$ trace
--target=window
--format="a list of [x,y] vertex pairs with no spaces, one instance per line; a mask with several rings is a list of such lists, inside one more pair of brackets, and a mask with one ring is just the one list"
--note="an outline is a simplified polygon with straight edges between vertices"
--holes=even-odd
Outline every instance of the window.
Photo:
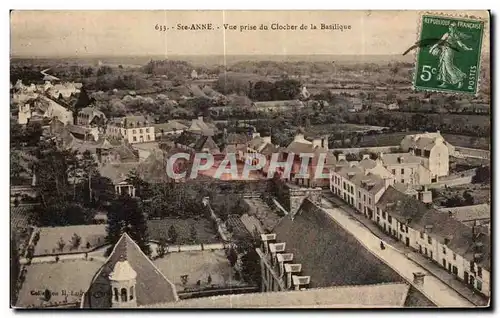
[[380,215],[380,208],[377,208],[377,214]]
[[383,219],[386,219],[386,213],[385,210],[382,214]]
[[346,190],[346,182],[343,182],[343,189]]
[[480,292],[482,289],[482,282],[478,280],[477,281],[476,287]]
[[368,201],[368,202],[371,206],[371,198],[369,196]]
[[122,302],[126,302],[127,300],[127,290],[124,288],[122,288],[121,291],[121,300]]
[[429,235],[428,238],[428,244],[432,244],[432,239]]
[[358,198],[361,198],[361,193],[362,192],[358,191]]
[[401,174],[404,174],[404,168],[401,168]]
[[420,238],[423,239],[424,239],[424,233],[422,232],[420,232]]
[[474,262],[472,261],[470,261],[470,272],[474,272]]
[[147,128],[145,129],[146,133],[149,133],[149,128]]
[[405,225],[405,232],[408,233],[408,227],[409,226]]
[[130,300],[133,300],[134,298],[134,288],[132,285],[130,288]]
[[405,179],[401,179],[401,183],[405,184],[403,183],[405,183]]
[[143,129],[142,128],[139,130],[140,134],[144,133],[143,132]]
[[133,140],[134,142],[138,140],[137,139],[136,136],[133,136]]
[[478,266],[477,269],[477,275],[478,277],[482,277],[482,268]]
[[392,223],[392,216],[389,215],[388,218],[389,223]]
[[136,134],[136,130],[134,128],[132,132],[134,134]]
[[116,288],[114,288],[114,298],[116,302],[117,302],[119,298],[118,297],[118,289]]
[[351,194],[355,195],[354,194],[354,188],[355,187],[351,186]]
[[358,203],[358,210],[361,210],[361,203]]
[[442,251],[443,249],[443,254],[446,254],[446,247],[443,246]]
[[363,195],[363,201],[366,202],[366,195]]
[[147,135],[147,140],[151,140],[150,135]]
[[395,175],[396,173],[396,169],[392,169],[392,174]]

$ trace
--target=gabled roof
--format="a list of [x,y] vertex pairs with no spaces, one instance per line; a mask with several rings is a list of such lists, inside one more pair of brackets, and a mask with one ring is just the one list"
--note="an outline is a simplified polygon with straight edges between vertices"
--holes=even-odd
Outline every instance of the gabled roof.
[[488,270],[490,269],[491,252],[490,248],[491,244],[491,239],[489,235],[478,232],[477,236],[474,240],[472,233],[472,229],[461,222],[445,213],[439,211],[432,207],[427,205],[411,196],[402,193],[390,186],[381,197],[376,206],[394,217],[402,223],[406,223],[410,220],[408,226],[418,231],[424,231],[427,226],[432,225],[428,235],[438,240],[443,244],[445,239],[449,240],[446,245],[453,251],[470,261],[474,260],[475,247],[474,246],[475,242],[481,242],[483,245],[483,257],[479,264],[484,268]]
[[173,120],[169,120],[168,122],[159,124],[154,124],[155,131],[158,132],[162,130],[162,129],[167,132],[169,131],[180,130],[184,130],[188,128],[188,127],[182,124],[177,121]]
[[409,285],[404,283],[388,283],[386,284],[381,284],[357,286],[342,286],[327,288],[310,289],[299,291],[290,291],[259,293],[228,295],[190,299],[174,303],[159,304],[150,306],[146,306],[146,308],[386,308],[403,307],[409,291]]
[[226,138],[227,145],[228,144],[246,144],[249,140],[251,138],[248,134],[242,133],[229,133]]
[[298,141],[293,141],[286,147],[285,152],[290,153],[300,154],[301,153],[312,153],[314,149],[311,143],[307,143]]
[[137,273],[136,280],[136,295],[137,305],[140,306],[177,301],[178,297],[173,283],[169,281],[141,250],[137,244],[133,241],[127,233],[124,233],[116,244],[111,254],[104,265],[96,274],[88,290],[84,295],[83,304],[84,308],[111,308],[111,289],[109,281],[109,276],[118,261],[122,258],[126,258],[133,270]]
[[193,146],[194,150],[198,151],[202,151],[207,148],[209,152],[213,154],[217,153],[221,153],[219,148],[211,136],[202,136],[195,142],[197,143]]
[[99,169],[101,176],[108,178],[114,183],[112,184],[117,184],[126,180],[129,172],[138,167],[139,163],[137,162],[133,162],[129,163],[109,164],[100,167]]
[[291,215],[286,215],[275,228],[273,232],[277,234],[277,242],[285,242],[287,253],[294,253],[294,262],[302,264],[302,275],[311,276],[310,288],[350,285],[364,285],[405,281],[393,270],[368,251],[357,239],[345,230],[322,210],[313,204],[310,200],[306,198],[292,220]]

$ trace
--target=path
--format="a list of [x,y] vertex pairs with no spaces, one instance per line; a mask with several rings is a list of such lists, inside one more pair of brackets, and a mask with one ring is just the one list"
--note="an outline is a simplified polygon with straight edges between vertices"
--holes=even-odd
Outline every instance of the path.
[[418,272],[426,273],[424,284],[417,288],[440,307],[474,307],[474,304],[469,301],[415,262],[407,258],[404,254],[389,244],[385,242],[386,250],[380,250],[380,239],[364,226],[354,219],[346,212],[334,206],[329,201],[322,199],[323,210],[333,219],[354,236],[373,254],[390,266],[409,282],[413,282],[413,273]]

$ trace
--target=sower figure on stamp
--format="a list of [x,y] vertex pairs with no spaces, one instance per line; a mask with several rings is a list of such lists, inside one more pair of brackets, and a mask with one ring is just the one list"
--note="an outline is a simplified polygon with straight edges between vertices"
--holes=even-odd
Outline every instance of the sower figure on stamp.
[[457,85],[457,88],[461,88],[466,75],[464,72],[454,65],[454,47],[459,47],[470,52],[473,49],[465,45],[461,40],[470,37],[456,29],[456,24],[454,22],[450,24],[448,32],[443,35],[440,41],[432,46],[429,51],[432,55],[436,56],[439,55],[438,74],[437,79],[442,82],[439,86],[442,87],[446,87],[446,85]]

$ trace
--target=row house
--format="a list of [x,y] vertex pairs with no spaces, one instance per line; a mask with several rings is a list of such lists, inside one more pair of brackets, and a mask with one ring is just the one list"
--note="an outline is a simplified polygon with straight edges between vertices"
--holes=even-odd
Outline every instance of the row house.
[[152,121],[147,119],[143,115],[139,116],[128,116],[117,118],[113,118],[107,123],[106,133],[108,136],[126,139],[129,143],[138,143],[151,142],[155,141],[155,131],[154,126]]
[[446,176],[449,174],[449,155],[454,153],[454,147],[444,140],[443,136],[438,131],[434,133],[427,133],[411,135],[407,135],[401,142],[400,146],[403,152],[408,152],[413,151],[414,155],[422,158],[422,163],[431,173],[431,182],[436,182],[439,177]]
[[485,296],[490,297],[490,235],[478,226],[469,227],[453,217],[452,213],[444,213],[437,210],[413,197],[400,192],[391,186],[385,191],[377,205],[376,222],[384,231],[442,267],[472,289]]
[[309,287],[310,280],[310,276],[305,276],[301,275],[302,268],[302,264],[298,263],[294,263],[294,253],[286,253],[286,242],[276,242],[277,236],[274,232],[270,234],[261,234],[261,247],[256,249],[260,258],[260,262],[262,277],[261,292],[273,292],[291,290],[303,290]]
[[388,187],[394,184],[394,176],[381,165],[380,161],[371,160],[366,154],[360,162],[353,161],[348,163],[345,159],[345,155],[340,154],[338,163],[335,168],[330,170],[330,191],[355,209],[369,218],[373,220],[375,216],[375,205]]

